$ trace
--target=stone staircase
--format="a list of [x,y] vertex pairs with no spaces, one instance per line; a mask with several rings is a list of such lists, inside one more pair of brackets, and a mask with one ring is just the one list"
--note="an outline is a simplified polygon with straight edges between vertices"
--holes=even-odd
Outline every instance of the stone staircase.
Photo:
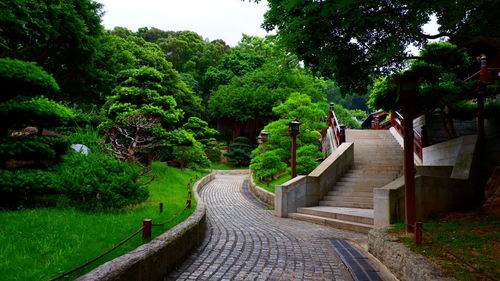
[[343,229],[365,233],[373,228],[373,189],[384,186],[402,175],[403,169],[403,150],[388,130],[346,130],[346,141],[354,143],[354,165],[330,190],[323,200],[319,202],[319,206],[298,208],[297,213],[288,214],[289,218],[299,219]]

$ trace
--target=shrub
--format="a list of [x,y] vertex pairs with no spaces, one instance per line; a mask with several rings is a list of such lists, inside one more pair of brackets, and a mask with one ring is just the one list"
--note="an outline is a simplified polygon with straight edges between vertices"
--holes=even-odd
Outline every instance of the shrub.
[[318,160],[325,156],[320,152],[316,146],[311,144],[301,147],[297,151],[297,174],[302,175],[306,175],[313,171],[319,164]]
[[28,169],[8,170],[0,169],[0,207],[7,207],[11,208],[31,202],[34,196],[42,194],[53,194],[58,192],[59,182],[57,175],[49,171],[32,169]]
[[86,210],[94,210],[114,208],[120,208],[132,204],[136,204],[148,198],[148,192],[139,182],[140,168],[129,163],[123,162],[99,153],[92,153],[85,155],[78,153],[71,153],[63,157],[63,162],[56,168],[61,184],[61,192],[65,194],[72,204],[78,208]]
[[277,174],[282,171],[286,169],[286,164],[282,161],[278,150],[274,150],[261,154],[257,155],[256,157],[252,159],[251,164],[251,169],[255,170],[257,176],[264,179],[264,180],[268,186],[273,177]]
[[247,166],[249,162],[251,152],[251,148],[249,144],[248,143],[248,138],[244,137],[237,137],[231,145],[230,143],[230,152],[225,154],[223,154],[229,158],[228,162],[229,162],[236,166]]
[[190,146],[173,146],[173,156],[175,160],[180,162],[182,168],[189,167],[187,166],[206,168],[210,166],[210,162],[204,152],[202,144],[196,141]]
[[4,138],[0,138],[0,160],[7,160],[11,159],[22,160],[36,160],[53,159],[65,153],[68,149],[68,144],[66,139],[61,137],[55,136],[21,135],[23,136],[15,136]]

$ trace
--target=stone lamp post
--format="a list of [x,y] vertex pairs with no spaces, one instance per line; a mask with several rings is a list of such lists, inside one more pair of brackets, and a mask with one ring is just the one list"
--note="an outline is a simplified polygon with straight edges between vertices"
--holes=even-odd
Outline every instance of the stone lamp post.
[[262,140],[262,152],[265,153],[266,151],[266,144],[268,140],[269,133],[265,131],[262,131],[260,137],[261,142]]
[[296,137],[299,133],[299,127],[301,123],[295,120],[293,120],[288,124],[289,128],[289,133],[292,139],[291,140],[291,177],[294,178],[296,177]]

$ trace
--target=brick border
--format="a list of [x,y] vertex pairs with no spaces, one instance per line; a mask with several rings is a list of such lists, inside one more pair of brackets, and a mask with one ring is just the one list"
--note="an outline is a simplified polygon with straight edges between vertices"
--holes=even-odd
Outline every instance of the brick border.
[[214,179],[214,174],[210,174],[197,181],[193,188],[195,197],[197,201],[197,207],[194,213],[181,223],[154,239],[150,242],[142,245],[132,251],[114,259],[96,268],[90,272],[76,279],[77,281],[96,280],[162,280],[169,272],[174,270],[176,266],[183,262],[195,247],[203,241],[206,229],[206,208],[204,203],[200,198],[199,193],[206,184]]
[[275,194],[268,191],[261,187],[256,184],[255,183],[253,179],[253,171],[252,171],[249,176],[250,180],[249,188],[253,195],[260,200],[273,207],[275,206]]
[[384,232],[386,228],[370,230],[368,236],[368,250],[378,259],[398,278],[402,281],[425,281],[430,280],[453,281],[457,280],[448,276],[442,271],[440,267],[423,256],[412,251],[401,243],[395,242],[395,238]]

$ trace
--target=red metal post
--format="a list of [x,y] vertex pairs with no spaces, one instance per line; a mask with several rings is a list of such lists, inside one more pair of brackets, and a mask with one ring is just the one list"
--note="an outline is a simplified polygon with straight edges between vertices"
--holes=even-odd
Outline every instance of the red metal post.
[[142,238],[145,239],[151,239],[152,223],[152,219],[144,219],[143,221]]
[[403,119],[404,129],[404,166],[405,188],[405,219],[407,227],[407,232],[414,232],[414,227],[416,220],[415,186],[415,182],[414,153],[414,148],[413,146],[414,142],[413,119],[413,104],[406,104],[404,107]]
[[292,135],[291,150],[291,177],[294,178],[296,177],[296,135],[294,134]]

